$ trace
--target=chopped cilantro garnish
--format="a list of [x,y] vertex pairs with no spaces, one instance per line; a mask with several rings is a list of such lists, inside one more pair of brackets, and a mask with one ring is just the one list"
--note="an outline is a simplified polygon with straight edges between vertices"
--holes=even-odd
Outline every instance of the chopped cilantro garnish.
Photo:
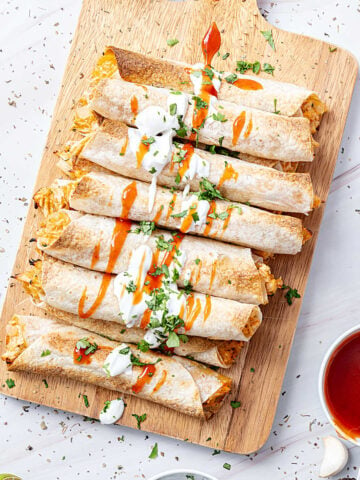
[[137,289],[137,287],[132,280],[125,286],[127,287],[125,287],[129,294],[130,293],[134,293]]
[[219,112],[216,112],[218,113],[212,115],[212,117],[215,121],[219,121],[223,123],[227,121],[227,120],[224,114],[223,114]]
[[231,470],[231,465],[228,463],[224,463],[223,466],[224,469]]
[[140,431],[141,429],[141,423],[142,423],[146,420],[147,416],[147,414],[145,413],[141,415],[140,416],[136,414],[132,414],[133,418],[134,416],[137,422],[137,427]]
[[176,39],[167,39],[167,45],[171,47],[172,47],[179,43],[179,40],[175,38]]
[[142,233],[146,235],[151,235],[151,233],[155,230],[156,226],[155,227],[155,222],[149,221],[142,221],[138,224],[140,225],[134,229],[136,230],[132,230],[131,233],[135,233],[137,234]]
[[297,289],[294,289],[289,286],[285,285],[283,285],[282,288],[284,290],[286,289],[287,291],[285,295],[288,305],[292,305],[294,297],[295,298],[301,298],[301,295],[299,294]]
[[231,74],[226,77],[225,76],[225,80],[229,83],[233,84],[238,78],[236,74],[234,73]]
[[141,140],[141,144],[142,143],[145,145],[149,145],[154,143],[155,142],[155,138],[151,136],[151,137],[144,139]]
[[9,389],[13,389],[11,388],[15,387],[15,381],[11,378],[7,379],[5,380],[7,381],[5,381]]
[[89,406],[89,403],[87,395],[83,394],[82,397],[86,408],[90,407]]
[[170,103],[169,109],[170,115],[174,116],[175,114],[176,116],[177,110],[177,104],[175,103],[171,104]]
[[45,357],[51,354],[51,351],[47,349],[45,350],[43,350],[41,354],[41,357]]
[[233,409],[239,408],[241,406],[241,402],[239,401],[231,401],[230,404]]

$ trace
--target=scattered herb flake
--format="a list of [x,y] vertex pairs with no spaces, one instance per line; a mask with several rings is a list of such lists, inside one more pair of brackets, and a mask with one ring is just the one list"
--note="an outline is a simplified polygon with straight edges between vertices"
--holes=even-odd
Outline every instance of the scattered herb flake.
[[43,379],[42,381],[44,384],[45,388],[48,388],[48,383],[46,379]]
[[45,357],[51,354],[51,351],[47,349],[45,350],[43,350],[41,354],[41,357]]
[[301,295],[299,294],[297,289],[294,289],[289,286],[285,285],[283,285],[282,288],[284,290],[286,289],[287,291],[285,295],[288,305],[292,305],[294,297],[295,298],[301,298]]
[[13,389],[11,388],[15,387],[15,381],[11,378],[7,379],[5,380],[7,381],[5,381],[9,389]]
[[231,465],[228,463],[224,463],[223,466],[224,469],[231,470]]
[[239,408],[241,406],[241,402],[239,401],[231,401],[230,404],[233,409]]
[[153,459],[157,458],[158,456],[158,445],[156,442],[155,445],[154,445],[150,454],[148,458]]
[[137,422],[137,427],[140,431],[141,429],[141,423],[142,423],[146,420],[147,416],[147,414],[145,413],[141,415],[140,416],[136,414],[132,414],[133,418],[134,416]]
[[265,39],[269,44],[271,48],[275,51],[275,46],[272,33],[272,30],[268,30],[270,31],[261,31],[261,33],[264,37]]
[[168,39],[167,41],[167,45],[171,47],[172,47],[179,43],[179,40],[175,38],[176,39]]
[[87,395],[83,394],[82,397],[86,408],[90,407],[89,406],[89,403]]

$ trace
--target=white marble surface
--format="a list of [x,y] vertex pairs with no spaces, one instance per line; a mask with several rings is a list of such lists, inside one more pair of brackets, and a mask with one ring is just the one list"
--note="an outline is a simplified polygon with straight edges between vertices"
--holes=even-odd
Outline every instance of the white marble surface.
[[[132,479],[145,478],[169,468],[194,468],[203,470],[225,480],[269,478],[273,479],[306,480],[316,479],[322,451],[321,437],[333,433],[322,412],[317,394],[317,374],[323,354],[332,340],[344,330],[359,322],[358,296],[360,289],[359,261],[360,215],[360,138],[360,94],[357,82],[334,179],[318,243],[292,352],[275,421],[268,442],[256,455],[242,456],[222,453],[213,457],[212,450],[116,426],[102,426],[97,423],[84,422],[82,417],[0,396],[0,472],[10,471],[26,479]],[[17,247],[57,94],[81,4],[81,0],[0,0],[0,9],[1,141],[0,150],[0,294],[2,300]],[[261,0],[260,5],[269,21],[284,29],[317,37],[349,49],[360,59],[359,27],[360,23],[360,6],[358,0],[283,0],[276,3]],[[347,470],[336,478],[356,478],[360,464],[360,450],[351,447],[350,461]],[[158,442],[160,455],[156,460],[147,459],[154,442]],[[233,466],[229,472],[222,467],[225,461]]]

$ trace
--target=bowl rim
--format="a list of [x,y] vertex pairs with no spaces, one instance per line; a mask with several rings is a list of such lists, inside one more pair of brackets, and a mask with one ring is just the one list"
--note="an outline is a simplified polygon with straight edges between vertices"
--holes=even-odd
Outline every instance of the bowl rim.
[[360,437],[355,438],[355,439],[349,436],[339,428],[339,426],[335,424],[334,420],[331,414],[325,399],[324,388],[324,384],[325,372],[328,365],[329,360],[331,356],[339,345],[346,339],[356,332],[360,332],[360,324],[357,324],[344,332],[334,340],[327,350],[322,361],[319,372],[318,381],[318,393],[320,398],[320,402],[324,412],[327,418],[336,431],[339,436],[355,445],[360,446]]
[[209,480],[218,480],[218,479],[207,473],[192,469],[172,469],[174,470],[169,470],[156,474],[148,479],[146,480],[162,480],[162,478],[166,475],[174,474],[178,473],[191,474],[201,475],[205,477]]

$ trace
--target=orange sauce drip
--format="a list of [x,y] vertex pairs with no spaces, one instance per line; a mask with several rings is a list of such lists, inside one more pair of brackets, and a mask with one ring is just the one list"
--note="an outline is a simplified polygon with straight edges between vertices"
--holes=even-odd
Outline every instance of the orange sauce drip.
[[242,78],[237,80],[232,84],[238,88],[245,90],[259,90],[263,89],[263,86],[258,82],[254,80],[250,79],[242,79]]
[[204,58],[204,62],[206,65],[210,65],[212,61],[214,56],[220,48],[221,44],[221,36],[217,26],[214,21],[206,33],[202,41],[202,50]]
[[142,136],[138,149],[136,153],[137,164],[137,168],[140,168],[142,164],[143,159],[146,154],[149,150],[150,149],[150,145],[146,144],[143,143],[142,140],[146,140],[149,138],[145,135],[143,136]]
[[142,371],[140,375],[138,377],[136,383],[132,386],[132,390],[135,394],[139,393],[143,389],[146,384],[150,382],[156,370],[154,365],[147,365],[142,367]]
[[95,265],[98,263],[100,254],[100,249],[101,245],[100,244],[100,240],[95,246],[93,251],[90,268],[93,269],[94,269]]
[[124,189],[122,196],[122,208],[121,217],[125,219],[127,219],[131,208],[136,198],[137,194],[137,188],[136,183],[137,182],[133,181]]
[[138,100],[136,96],[132,96],[130,102],[131,110],[135,118],[138,113]]
[[218,183],[217,188],[219,189],[224,183],[226,181],[233,179],[236,181],[238,178],[239,173],[235,171],[232,165],[233,164],[227,163],[225,167],[222,175]]
[[185,331],[189,331],[192,327],[196,319],[200,313],[201,311],[201,302],[199,298],[196,299],[196,303],[195,304],[194,295],[192,294],[187,297],[186,310],[186,316]]
[[233,126],[233,132],[232,145],[236,145],[238,141],[240,135],[245,123],[246,118],[246,114],[244,110],[235,120]]
[[145,263],[146,254],[144,253],[140,263],[138,273],[135,284],[136,288],[133,298],[133,305],[135,305],[139,304],[142,298],[142,290],[140,286],[141,277],[141,273],[143,269],[144,261]]
[[156,385],[155,386],[152,392],[153,393],[157,392],[163,385],[165,383],[167,376],[167,371],[165,370],[163,370],[162,375],[160,379]]
[[247,127],[244,133],[244,138],[248,138],[252,130],[253,124],[252,119],[251,117],[248,123]]
[[196,208],[197,204],[195,201],[190,207],[188,212],[187,214],[182,220],[179,230],[184,233],[186,233],[189,229],[191,226],[193,221],[193,217],[192,215],[196,212]]
[[189,168],[191,159],[193,155],[194,151],[194,148],[192,144],[188,143],[188,144],[183,145],[182,150],[186,152],[185,153],[184,158],[179,167],[178,172],[180,176],[181,181]]
[[211,312],[211,298],[208,294],[206,297],[206,302],[204,312],[204,317],[203,321],[205,322],[209,316]]
[[131,222],[120,219],[116,219],[112,237],[108,262],[106,269],[106,272],[103,276],[96,299],[89,309],[85,313],[84,309],[86,297],[87,287],[84,288],[78,306],[78,315],[82,318],[88,318],[92,316],[101,304],[105,296],[111,281],[111,273],[115,266],[117,260],[120,254],[128,233],[131,227]]
[[177,195],[175,192],[172,197],[172,199],[169,203],[168,209],[166,215],[166,219],[169,219],[171,213],[173,212],[176,201]]
[[[212,81],[205,70],[206,67],[210,67],[212,61],[215,54],[219,51],[221,43],[221,35],[215,22],[214,21],[206,33],[202,41],[202,49],[204,60],[204,70],[202,70],[202,84],[199,96],[207,105],[205,108],[197,109],[195,104],[194,109],[192,123],[192,128],[197,129],[201,127],[207,116],[211,96],[217,97],[217,92],[213,85]],[[196,140],[196,133],[191,133],[190,140]]]
[[217,263],[218,263],[217,259],[213,262],[210,277],[209,286],[209,290],[211,290],[214,280],[216,273],[217,267]]
[[120,156],[124,156],[127,150],[128,142],[128,137],[126,137],[124,142],[121,148],[120,152]]
[[153,220],[153,222],[158,223],[161,217],[162,212],[164,208],[163,205],[161,205],[158,210]]
[[213,220],[213,218],[209,217],[209,214],[212,214],[216,212],[216,203],[213,199],[210,203],[210,206],[208,214],[205,228],[203,233],[205,237],[206,236],[209,236],[212,226]]

